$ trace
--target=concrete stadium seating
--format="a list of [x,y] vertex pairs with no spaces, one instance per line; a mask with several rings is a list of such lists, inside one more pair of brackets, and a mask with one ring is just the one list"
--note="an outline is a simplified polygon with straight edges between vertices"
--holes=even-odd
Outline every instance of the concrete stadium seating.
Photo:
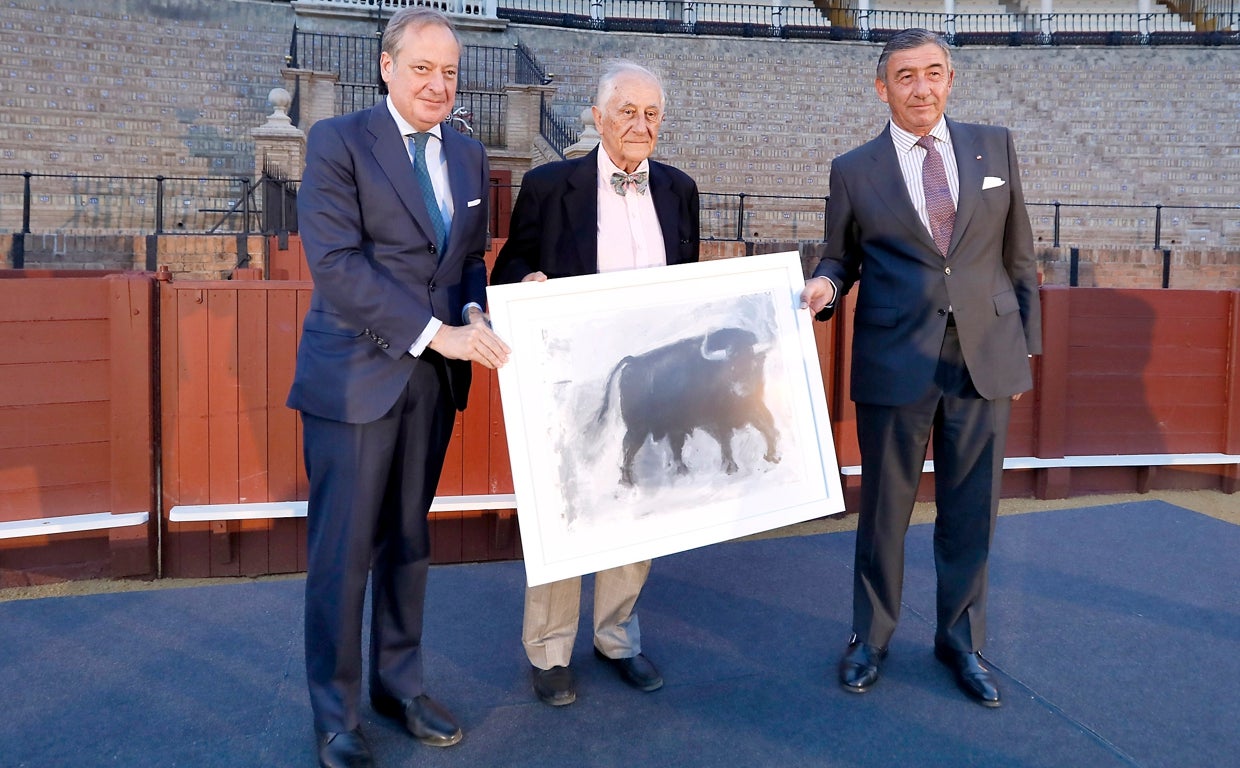
[[[106,177],[173,175],[216,177],[252,174],[256,163],[249,131],[263,123],[270,88],[277,87],[296,13],[293,5],[252,0],[169,0],[161,4],[124,0],[86,8],[71,0],[7,0],[0,12],[5,43],[0,48],[0,100],[7,118],[0,128],[0,172],[97,174]],[[1092,238],[1126,246],[1152,242],[1154,222],[1149,209],[1119,209],[1121,205],[1230,206],[1240,199],[1240,71],[1235,47],[1175,46],[1023,46],[1014,47],[963,46],[953,52],[958,74],[949,114],[957,119],[1005,124],[1013,129],[1024,163],[1023,178],[1039,238],[1049,244],[1053,202],[1112,206],[1071,212],[1069,242]],[[599,66],[605,58],[622,56],[640,59],[666,75],[670,106],[657,155],[693,174],[704,192],[826,196],[830,160],[879,132],[887,113],[872,89],[876,44],[570,30],[522,24],[499,25],[493,30],[468,30],[466,43],[486,45],[526,44],[555,79],[555,110],[573,119],[590,103]],[[1168,208],[1162,221],[1164,243],[1235,247],[1240,239],[1238,216],[1205,217]],[[15,232],[14,207],[21,178],[0,178],[0,232]],[[115,217],[60,218],[49,224],[71,230],[120,219]],[[822,237],[813,221],[794,233],[799,239]],[[957,12],[984,7],[984,0],[962,0]],[[321,16],[313,21],[320,31],[335,22]],[[358,33],[363,23],[339,29]],[[81,189],[66,189],[70,203]]]

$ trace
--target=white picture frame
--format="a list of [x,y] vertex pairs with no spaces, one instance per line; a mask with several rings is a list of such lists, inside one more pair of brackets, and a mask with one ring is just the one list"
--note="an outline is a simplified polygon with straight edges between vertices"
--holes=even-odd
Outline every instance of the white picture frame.
[[[839,512],[845,509],[810,312],[799,307],[804,274],[797,252],[782,253],[488,287],[491,325],[513,350],[509,361],[498,373],[528,585],[536,585],[670,554]],[[638,447],[625,461],[625,440]],[[683,442],[679,464],[673,442]],[[725,459],[725,442],[732,451],[732,465]]]

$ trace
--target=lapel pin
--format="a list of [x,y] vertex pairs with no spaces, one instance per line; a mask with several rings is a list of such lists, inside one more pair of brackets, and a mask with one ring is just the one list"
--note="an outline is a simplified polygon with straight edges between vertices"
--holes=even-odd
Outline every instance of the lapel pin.
[[977,160],[981,160],[982,159],[982,155],[977,155],[976,158]]

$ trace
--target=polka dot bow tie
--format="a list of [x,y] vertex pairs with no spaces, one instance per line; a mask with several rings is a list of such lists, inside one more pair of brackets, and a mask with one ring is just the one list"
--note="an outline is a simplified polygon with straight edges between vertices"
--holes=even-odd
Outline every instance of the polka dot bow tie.
[[638,194],[645,194],[648,187],[648,172],[644,171],[628,174],[616,172],[611,175],[611,184],[616,193],[621,196],[626,196],[626,187],[629,183],[634,185]]

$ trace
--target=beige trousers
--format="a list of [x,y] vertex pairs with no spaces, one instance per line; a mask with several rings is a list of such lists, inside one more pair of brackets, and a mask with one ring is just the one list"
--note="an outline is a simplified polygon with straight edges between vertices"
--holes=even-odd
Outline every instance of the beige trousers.
[[[540,669],[569,665],[579,622],[581,595],[581,577],[574,577],[552,583],[526,588],[522,640],[531,665]],[[633,610],[650,570],[650,560],[596,572],[594,591],[594,645],[605,655],[612,658],[632,657],[641,652],[639,622]]]

